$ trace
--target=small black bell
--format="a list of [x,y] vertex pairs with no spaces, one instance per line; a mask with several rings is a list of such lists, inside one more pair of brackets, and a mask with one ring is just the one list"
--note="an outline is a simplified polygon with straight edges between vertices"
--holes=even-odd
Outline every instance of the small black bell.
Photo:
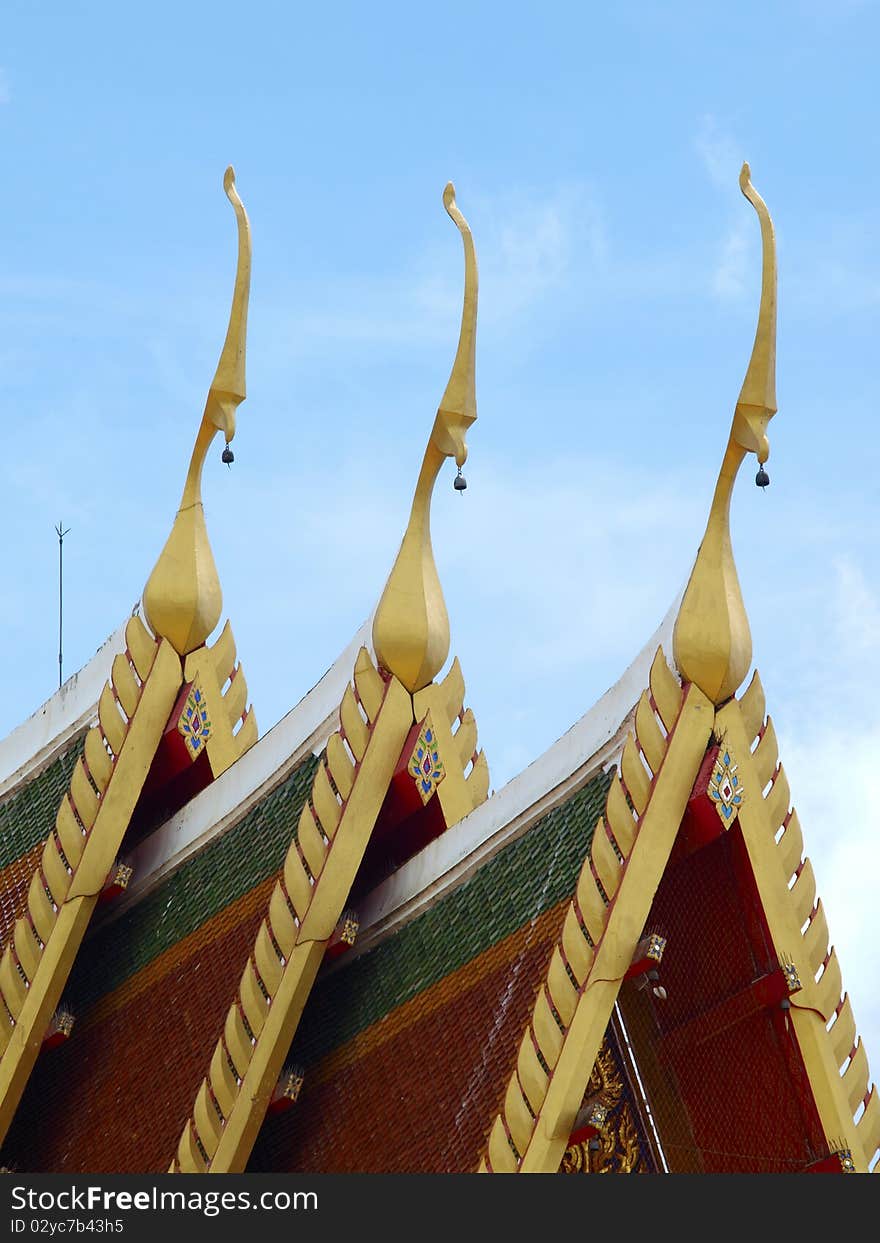
[[234,460],[234,455],[228,443],[223,450],[221,461],[228,466],[230,466]]
[[456,491],[462,492],[467,488],[467,484],[466,480],[462,474],[461,468],[459,466],[454,482],[454,487]]
[[755,482],[757,486],[763,489],[769,485],[770,481],[769,475],[764,469],[763,465],[760,465],[755,478]]

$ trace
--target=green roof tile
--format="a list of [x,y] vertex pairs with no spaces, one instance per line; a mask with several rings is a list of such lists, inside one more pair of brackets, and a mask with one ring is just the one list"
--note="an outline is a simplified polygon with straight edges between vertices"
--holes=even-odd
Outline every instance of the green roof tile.
[[601,773],[562,805],[549,812],[522,837],[508,845],[462,885],[378,947],[318,981],[309,1000],[293,1044],[292,1055],[297,1062],[312,1064],[424,990],[572,894],[581,865],[589,848],[598,817],[602,814],[611,776]]
[[167,949],[183,940],[210,917],[280,870],[313,780],[317,760],[310,755],[274,790],[236,824],[194,856],[140,902],[118,918],[96,929],[88,941],[86,953],[79,955],[66,990],[74,1007],[84,1011],[89,1004],[113,990]]
[[85,732],[72,742],[69,748],[40,773],[31,779],[25,787],[14,792],[0,806],[0,868],[4,868],[47,837],[54,824],[61,799],[68,788],[74,767],[83,749]]

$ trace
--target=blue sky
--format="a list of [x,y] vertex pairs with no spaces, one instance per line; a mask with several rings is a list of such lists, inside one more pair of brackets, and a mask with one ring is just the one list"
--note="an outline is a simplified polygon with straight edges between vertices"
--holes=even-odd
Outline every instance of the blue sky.
[[233,163],[254,236],[246,403],[240,408],[232,471],[213,453],[203,485],[212,546],[263,733],[319,678],[374,606],[398,547],[419,462],[457,343],[462,269],[459,239],[440,202],[448,178],[474,231],[481,274],[477,377],[479,418],[469,435],[468,492],[457,497],[447,468],[434,499],[434,544],[459,654],[496,788],[560,736],[618,676],[652,632],[685,579],[699,540],[754,334],[760,265],[758,225],[736,182],[743,158],[774,216],[779,246],[778,414],[771,424],[770,489],[758,492],[747,460],[733,502],[734,543],[759,666],[832,933],[869,1054],[880,1058],[880,1004],[871,959],[878,934],[876,776],[880,729],[880,576],[876,543],[880,256],[876,63],[880,21],[876,3],[533,5],[166,5],[132,11],[105,4],[11,6],[0,41],[0,129],[6,177],[0,274],[0,471],[6,574],[0,601],[0,635],[9,653],[0,705],[0,734],[30,714],[57,685],[57,521],[71,528],[65,544],[65,675],[83,664],[135,603],[169,528],[226,325],[235,261],[234,219],[221,189],[224,166]]

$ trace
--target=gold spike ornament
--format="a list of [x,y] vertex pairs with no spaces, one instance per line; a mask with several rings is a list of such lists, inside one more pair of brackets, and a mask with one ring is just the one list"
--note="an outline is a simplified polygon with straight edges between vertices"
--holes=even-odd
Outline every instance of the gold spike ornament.
[[740,188],[757,212],[761,226],[763,257],[762,289],[757,329],[750,362],[735,410],[732,427],[715,490],[706,530],[681,606],[674,630],[673,649],[676,666],[684,679],[698,686],[716,706],[725,702],[734,694],[748,672],[752,653],[751,636],[732,551],[729,520],[732,491],[740,465],[749,451],[755,453],[761,466],[756,481],[761,487],[770,482],[762,468],[769,455],[766,427],[776,410],[775,378],[777,266],[773,225],[765,204],[751,184],[749,165],[744,163],[740,176]]
[[476,258],[471,230],[456,204],[454,185],[448,183],[442,196],[447,211],[461,232],[465,258],[465,287],[459,344],[451,375],[438,409],[418,479],[407,529],[373,621],[373,644],[380,665],[398,679],[411,694],[428,685],[444,665],[449,651],[450,635],[448,616],[433,554],[430,533],[430,505],[435,481],[446,457],[453,457],[460,470],[467,458],[466,431],[476,418],[475,377],[475,347],[478,283]]
[[[201,476],[208,449],[218,430],[224,434],[227,448],[235,433],[235,411],[245,397],[245,348],[251,260],[251,240],[248,218],[235,186],[234,169],[230,166],[224,175],[224,189],[234,209],[238,228],[238,252],[237,271],[226,339],[209,393],[194,447],[180,505],[171,532],[145,587],[143,600],[146,617],[155,635],[167,639],[181,657],[203,645],[219,621],[222,608],[222,592],[208,537],[201,496]],[[231,461],[231,451],[224,451],[224,459]]]

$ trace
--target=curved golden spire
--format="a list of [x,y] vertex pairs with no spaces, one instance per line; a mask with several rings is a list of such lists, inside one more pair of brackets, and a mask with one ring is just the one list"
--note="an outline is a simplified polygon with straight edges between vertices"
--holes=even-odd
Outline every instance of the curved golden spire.
[[430,505],[435,481],[446,457],[453,457],[460,469],[467,457],[466,432],[477,416],[475,392],[475,348],[478,284],[477,264],[471,230],[456,204],[454,185],[448,182],[443,194],[444,206],[462,234],[465,262],[465,282],[460,338],[449,381],[443,394],[425,453],[414,496],[408,526],[374,618],[372,636],[378,662],[413,693],[430,683],[446,661],[450,643],[449,620],[433,555],[430,534]]
[[155,635],[166,638],[182,657],[203,644],[219,621],[222,608],[222,593],[207,533],[201,495],[201,476],[208,449],[217,432],[222,431],[228,446],[235,434],[235,410],[245,397],[245,348],[251,260],[251,238],[247,215],[235,187],[234,169],[230,166],[224,176],[224,188],[236,214],[238,233],[237,269],[227,334],[198,431],[179,508],[170,534],[146,585],[142,599],[147,620]]
[[772,222],[766,206],[751,184],[749,164],[744,164],[740,176],[740,188],[757,212],[761,226],[763,257],[761,301],[753,350],[737,405],[705,532],[675,625],[673,640],[674,660],[682,677],[698,686],[717,706],[732,697],[746,675],[752,660],[751,636],[733,556],[729,521],[731,496],[738,470],[747,452],[754,452],[762,466],[770,454],[766,426],[776,410],[775,378],[777,275],[775,240]]

